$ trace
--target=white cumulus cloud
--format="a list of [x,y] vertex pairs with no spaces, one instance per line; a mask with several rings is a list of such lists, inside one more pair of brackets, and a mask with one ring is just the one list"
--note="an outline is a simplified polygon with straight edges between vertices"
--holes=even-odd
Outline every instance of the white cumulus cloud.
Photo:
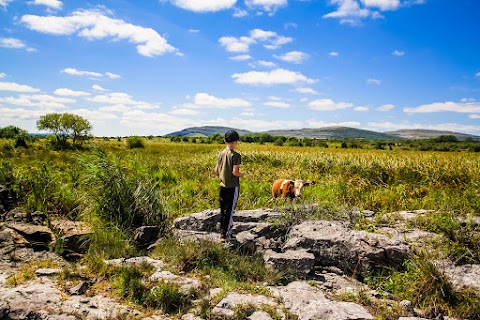
[[120,75],[109,72],[106,72],[105,75],[112,79],[118,79],[122,77]]
[[103,74],[96,72],[88,71],[84,71],[78,70],[75,68],[66,68],[60,71],[63,73],[76,76],[80,76],[97,77],[103,77]]
[[136,47],[138,54],[148,57],[152,57],[162,55],[168,53],[175,53],[180,54],[177,48],[170,45],[167,40],[158,34],[155,30],[128,23],[122,20],[109,17],[99,10],[78,10],[67,16],[49,16],[23,15],[20,20],[29,29],[44,33],[55,35],[75,35],[92,40],[104,39],[121,40],[126,40],[137,45]]
[[276,69],[269,72],[262,72],[252,71],[244,73],[236,73],[232,75],[232,78],[235,79],[235,82],[240,84],[259,85],[286,84],[293,84],[301,82],[312,83],[316,81],[308,78],[301,73],[283,69]]
[[114,112],[123,113],[131,110],[131,108],[123,104],[113,104],[115,105],[110,105],[102,107],[101,106],[98,110],[102,111],[103,112]]
[[63,5],[63,4],[61,1],[57,0],[36,0],[29,2],[34,5],[42,5],[55,9],[61,9]]
[[133,100],[129,94],[121,92],[112,92],[112,93],[97,95],[91,98],[86,98],[86,100],[98,103],[103,103],[114,104],[130,105],[136,109],[154,109],[159,108],[159,105],[146,102]]
[[169,112],[169,114],[185,116],[194,116],[199,114],[200,112],[196,110],[187,108],[176,108],[178,109],[173,109],[173,110]]
[[90,94],[91,93],[81,91],[77,91],[66,88],[59,88],[54,91],[54,94],[61,96],[79,97],[82,96],[89,96]]
[[311,88],[307,87],[298,87],[300,88],[295,88],[294,91],[299,93],[306,94],[311,94],[315,95],[320,94],[317,91]]
[[48,95],[21,95],[18,97],[12,97],[0,98],[0,102],[6,103],[8,104],[26,107],[36,107],[44,109],[64,109],[68,107],[64,103],[72,103],[77,101],[69,98],[64,98],[56,97]]
[[25,44],[22,40],[14,38],[0,38],[0,47],[15,49],[23,49],[30,52],[34,52],[38,50],[32,48]]
[[250,49],[250,45],[256,42],[252,39],[248,37],[242,37],[238,38],[231,36],[224,36],[226,37],[222,37],[218,40],[221,45],[229,52],[241,53],[248,52]]
[[231,8],[236,4],[236,0],[207,0],[209,1],[203,0],[171,0],[172,4],[183,9],[196,12],[214,12]]
[[277,101],[266,101],[268,102],[264,102],[263,105],[272,107],[281,108],[286,108],[290,107],[290,104],[286,103],[287,102]]
[[26,85],[23,85],[11,82],[0,82],[0,91],[4,91],[21,92],[38,92],[41,90],[30,86]]
[[272,12],[282,7],[287,6],[287,1],[285,0],[246,0],[245,2],[248,7],[253,8],[260,8],[268,12]]
[[376,111],[383,112],[387,112],[395,108],[396,107],[392,104],[386,104],[381,106],[380,106],[375,109]]
[[232,60],[237,61],[243,61],[252,59],[253,58],[249,55],[239,55],[235,56],[229,58]]
[[242,53],[249,52],[251,45],[259,43],[262,43],[264,47],[271,50],[280,48],[283,45],[293,41],[293,39],[289,37],[279,36],[276,32],[259,29],[257,28],[250,31],[248,36],[235,37],[233,36],[226,36],[219,38],[218,42],[229,52]]
[[361,0],[363,4],[367,7],[373,7],[378,8],[383,11],[391,10],[395,10],[399,8],[400,6],[400,0]]
[[275,55],[276,58],[283,61],[288,62],[290,62],[296,64],[300,64],[304,61],[309,58],[309,55],[300,51],[293,51],[280,55]]
[[392,55],[397,56],[404,56],[405,54],[405,52],[404,51],[396,50],[392,52]]
[[340,102],[337,103],[330,99],[318,99],[313,101],[308,104],[309,105],[311,109],[319,111],[333,111],[343,109],[350,108],[354,106],[352,103]]
[[188,108],[219,108],[240,107],[250,107],[251,103],[243,99],[237,98],[220,98],[210,95],[206,93],[197,93],[194,98],[194,104],[185,104],[184,106]]
[[356,107],[352,110],[360,112],[365,112],[369,111],[369,108],[368,107],[360,106],[358,107]]
[[9,3],[13,1],[14,0],[0,0],[0,6],[1,6],[5,8],[7,7]]
[[105,74],[99,73],[100,72],[76,70],[78,69],[74,68],[73,68],[69,67],[71,68],[66,68],[60,71],[63,73],[76,76],[81,76],[92,77],[96,78],[107,77],[111,79],[117,79],[122,77],[120,75],[109,72],[105,72]]
[[104,88],[99,85],[95,84],[96,85],[92,85],[92,89],[96,91],[102,91],[100,92],[108,91],[110,91]]
[[469,113],[480,113],[480,102],[457,103],[448,101],[449,102],[440,102],[418,106],[413,108],[404,108],[404,112],[409,113],[423,113],[446,112]]
[[375,19],[384,18],[380,12],[391,11],[397,10],[403,7],[416,4],[422,4],[426,1],[420,0],[343,0],[331,0],[328,2],[332,5],[337,6],[337,9],[323,16],[325,18],[335,18],[340,19],[340,23],[345,24],[358,25],[361,23],[362,19],[369,18]]

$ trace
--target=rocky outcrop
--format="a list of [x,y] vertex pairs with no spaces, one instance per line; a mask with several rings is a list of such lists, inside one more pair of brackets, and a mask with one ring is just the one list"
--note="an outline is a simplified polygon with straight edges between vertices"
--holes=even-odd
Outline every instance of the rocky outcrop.
[[447,278],[457,290],[460,290],[469,288],[480,291],[480,265],[474,264],[456,265],[449,261],[435,261],[434,264]]
[[50,226],[55,233],[60,246],[57,250],[68,260],[77,260],[87,251],[90,244],[89,236],[93,234],[93,230],[87,223],[80,221],[73,221],[61,218],[59,219],[52,219],[50,222]]
[[297,315],[299,320],[330,320],[355,319],[359,320],[364,319],[373,319],[373,316],[363,307],[354,303],[348,302],[340,302],[329,299],[321,289],[304,281],[295,281],[283,287],[275,287],[271,289],[276,297],[280,297],[284,303],[286,308],[296,315]]
[[100,296],[87,297],[83,296],[73,296],[65,298],[64,294],[59,290],[54,282],[48,278],[42,277],[28,283],[11,288],[7,287],[0,287],[0,319],[7,319],[78,319],[72,315],[77,315],[87,319],[100,319],[113,318],[121,316],[139,316],[139,312],[117,302],[111,298]]
[[50,245],[54,241],[55,237],[49,228],[45,226],[23,223],[10,223],[6,222],[5,227],[10,229],[14,231],[25,239],[34,250],[39,251],[44,250],[48,250]]
[[339,268],[349,274],[364,274],[378,268],[389,267],[399,268],[408,255],[410,247],[403,237],[393,236],[388,237],[383,234],[369,232],[349,229],[345,224],[335,221],[320,221],[306,221],[292,228],[288,235],[288,239],[283,247],[286,250],[296,250],[302,248],[314,254],[317,266],[334,266]]
[[[280,228],[273,223],[275,219],[280,218],[282,214],[273,210],[244,210],[235,213],[231,244],[235,248],[241,251],[262,253],[266,262],[276,268],[296,270],[299,275],[306,276],[320,267],[325,268],[333,267],[340,271],[350,275],[354,274],[361,275],[376,269],[387,267],[399,268],[410,253],[411,244],[433,234],[414,229],[390,228],[378,228],[375,233],[351,229],[348,224],[336,221],[305,221],[288,229]],[[221,241],[218,234],[220,217],[218,210],[209,210],[176,219],[174,223],[177,237],[185,239],[214,239]]]
[[[366,296],[368,300],[383,299],[391,304],[393,298],[383,293],[372,290],[357,280],[363,275],[381,267],[399,267],[405,258],[409,256],[413,244],[436,235],[411,228],[405,228],[402,223],[424,212],[404,212],[392,214],[388,226],[375,228],[375,233],[352,229],[350,224],[337,221],[311,220],[292,225],[281,225],[282,213],[272,210],[247,210],[235,212],[232,238],[226,241],[219,236],[219,210],[207,210],[174,220],[173,235],[180,240],[207,241],[224,244],[240,252],[255,253],[261,255],[267,265],[285,272],[286,278],[294,281],[282,286],[261,286],[257,292],[228,291],[221,288],[208,288],[211,282],[207,276],[178,274],[165,270],[163,261],[146,256],[104,261],[108,266],[140,266],[151,265],[148,272],[139,277],[142,282],[154,286],[160,283],[174,283],[185,293],[197,292],[198,296],[191,309],[181,316],[181,320],[200,320],[200,309],[208,305],[212,316],[221,319],[251,319],[261,320],[297,318],[301,320],[332,319],[374,319],[368,308],[355,303],[340,301],[342,296]],[[0,319],[93,319],[120,318],[166,320],[171,319],[157,310],[149,310],[146,315],[144,310],[109,296],[96,295],[96,283],[104,284],[102,279],[91,278],[81,273],[82,267],[77,264],[75,281],[58,281],[66,263],[60,256],[45,250],[53,240],[59,241],[74,254],[82,254],[81,246],[92,230],[84,223],[60,220],[50,222],[53,233],[46,226],[41,213],[24,214],[17,211],[4,215],[9,218],[0,225]],[[458,289],[467,288],[479,289],[480,270],[477,265],[457,266],[443,262],[437,265]],[[55,268],[40,268],[35,271],[36,279],[14,286],[7,285],[7,279],[16,271],[17,263],[45,258],[61,261]],[[152,243],[158,234],[157,230],[147,227],[137,229],[134,239],[140,247],[154,248],[163,242]],[[403,301],[405,315],[415,316],[419,314],[408,301]]]

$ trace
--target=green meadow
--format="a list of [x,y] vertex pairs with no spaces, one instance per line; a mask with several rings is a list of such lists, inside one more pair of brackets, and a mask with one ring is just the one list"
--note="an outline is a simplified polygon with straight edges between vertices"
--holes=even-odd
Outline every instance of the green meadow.
[[[88,140],[80,149],[57,151],[49,147],[47,139],[39,139],[28,146],[15,148],[8,139],[0,140],[0,184],[12,189],[17,194],[16,207],[28,212],[43,211],[52,219],[61,216],[89,222],[95,229],[90,248],[83,260],[93,273],[100,273],[112,278],[112,286],[121,297],[150,308],[156,299],[148,296],[136,297],[131,286],[143,286],[133,282],[135,270],[109,270],[102,260],[141,254],[129,240],[134,228],[150,224],[161,225],[165,238],[163,245],[151,255],[169,261],[169,269],[199,275],[215,275],[213,286],[255,291],[259,283],[285,281],[286,276],[268,271],[256,257],[241,257],[224,248],[213,246],[208,248],[176,243],[168,237],[169,229],[174,218],[218,207],[218,181],[213,172],[217,155],[225,146],[219,143],[194,143],[190,140],[174,142],[164,138],[137,138],[137,142],[121,137]],[[460,263],[480,263],[480,240],[478,227],[459,224],[458,218],[480,216],[480,153],[464,151],[459,152],[361,149],[348,149],[335,146],[326,147],[286,146],[241,142],[237,150],[242,156],[241,169],[247,174],[241,180],[240,196],[237,209],[275,208],[286,213],[284,219],[276,223],[287,225],[299,219],[314,218],[349,220],[355,228],[374,231],[376,224],[388,223],[383,217],[386,213],[403,210],[427,209],[433,211],[411,225],[446,236],[421,252],[431,257],[448,257]],[[437,271],[418,257],[406,262],[404,270],[386,270],[384,274],[376,274],[366,281],[376,289],[380,284],[399,299],[412,299],[420,307],[443,306],[450,314],[474,318],[479,315],[480,298],[473,292],[454,292],[447,298],[433,294],[443,290],[445,279],[433,283],[427,281]],[[315,184],[304,189],[302,200],[271,199],[271,182],[280,178],[312,180]],[[376,222],[368,222],[352,216],[351,211],[373,210]],[[383,306],[375,306],[378,319],[392,319],[399,313],[385,311]],[[360,296],[342,298],[362,303]],[[180,297],[186,306],[191,297]],[[216,256],[215,265],[205,258]],[[415,301],[417,291],[425,294]],[[293,211],[298,212],[298,216],[286,214]],[[51,250],[59,250],[60,244]]]
[[[240,142],[238,150],[242,155],[242,169],[247,174],[241,181],[241,194],[237,209],[265,208],[288,204],[284,201],[272,201],[270,191],[272,181],[280,178],[312,180],[316,185],[305,188],[303,198],[298,204],[316,203],[338,209],[355,207],[360,210],[371,210],[378,214],[400,210],[424,209],[450,211],[461,215],[478,213],[480,204],[479,182],[480,178],[480,153],[327,148],[315,147],[293,147],[253,144]],[[41,139],[28,149],[5,147],[5,141],[1,153],[0,183],[10,185],[20,196],[20,203],[28,210],[51,211],[66,215],[78,215],[91,201],[87,196],[92,189],[89,170],[95,161],[97,152],[101,150],[105,159],[120,170],[121,175],[137,181],[152,183],[165,213],[170,217],[176,217],[218,206],[218,182],[213,172],[217,154],[224,146],[220,144],[174,143],[162,138],[144,139],[144,148],[128,148],[127,139],[94,140],[88,147],[82,150],[56,151],[48,149]]]

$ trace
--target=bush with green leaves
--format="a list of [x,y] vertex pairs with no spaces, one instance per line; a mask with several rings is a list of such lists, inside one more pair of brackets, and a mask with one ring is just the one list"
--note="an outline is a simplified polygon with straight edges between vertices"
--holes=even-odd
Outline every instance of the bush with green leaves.
[[150,308],[159,309],[170,314],[177,314],[185,310],[192,305],[192,301],[197,297],[198,293],[193,289],[188,292],[184,292],[181,288],[179,284],[172,282],[167,282],[163,281],[152,283],[145,280],[145,270],[140,267],[119,267],[112,277],[113,283],[113,287],[119,296],[124,299],[128,300],[138,305]]
[[426,311],[429,317],[433,318],[441,314],[453,317],[460,317],[468,319],[478,319],[480,316],[480,295],[471,290],[456,290],[451,283],[446,277],[423,253],[417,256],[413,256],[410,260],[405,261],[405,270],[401,271],[397,271],[391,270],[385,274],[368,278],[369,285],[377,289],[386,291],[392,294],[399,300],[405,299],[412,301],[414,307],[422,309]]
[[163,234],[169,226],[168,218],[163,209],[158,192],[158,184],[151,179],[146,180],[139,174],[122,166],[120,162],[108,157],[104,150],[98,149],[91,156],[83,160],[87,168],[88,178],[88,183],[91,187],[89,192],[94,205],[92,209],[92,213],[98,216],[106,223],[112,223],[130,232],[137,227],[148,225],[155,225],[160,227]]
[[139,148],[143,148],[145,147],[145,143],[143,138],[138,136],[131,136],[127,138],[127,145],[129,149]]
[[179,242],[173,239],[166,238],[161,240],[156,248],[152,253],[152,256],[164,261],[168,261],[169,267],[179,272],[201,274],[208,276],[206,280],[211,286],[218,287],[233,287],[243,283],[246,288],[250,286],[253,288],[259,283],[279,283],[289,276],[272,270],[266,267],[262,258],[258,256],[249,254],[245,255],[226,247],[220,243],[218,244],[206,241],[195,242],[185,241]]

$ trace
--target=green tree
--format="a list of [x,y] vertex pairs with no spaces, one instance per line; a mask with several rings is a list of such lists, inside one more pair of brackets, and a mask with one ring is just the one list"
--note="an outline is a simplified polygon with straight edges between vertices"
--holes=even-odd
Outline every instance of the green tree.
[[92,127],[89,121],[77,115],[65,113],[52,113],[40,117],[40,118],[37,122],[37,128],[40,130],[44,130],[49,131],[55,135],[57,143],[60,147],[64,147],[68,145],[67,140],[71,135],[74,145],[78,142],[89,138]]
[[31,141],[32,140],[31,136],[27,131],[15,126],[6,126],[8,127],[0,128],[0,138],[15,139],[15,147],[27,147],[27,141]]
[[1,128],[0,129],[0,138],[15,138],[19,135],[28,135],[28,133],[27,131],[15,126],[11,126],[13,125]]

